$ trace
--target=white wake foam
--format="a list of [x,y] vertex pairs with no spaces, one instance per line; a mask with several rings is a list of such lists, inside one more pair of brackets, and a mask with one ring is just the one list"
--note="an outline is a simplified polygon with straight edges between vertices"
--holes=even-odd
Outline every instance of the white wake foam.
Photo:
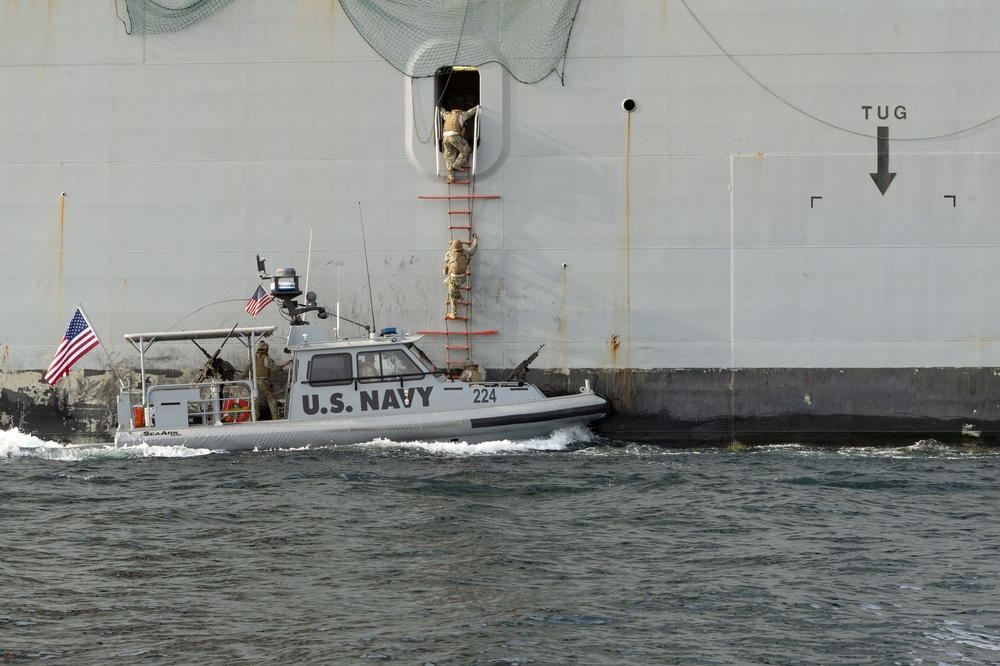
[[471,444],[464,442],[426,442],[422,441],[398,442],[380,438],[358,446],[381,448],[392,448],[420,450],[448,456],[479,456],[534,451],[565,451],[572,445],[585,444],[594,441],[595,435],[585,427],[578,426],[558,430],[547,436],[521,440],[500,440]]
[[64,445],[53,441],[43,440],[32,435],[20,432],[17,428],[4,431],[0,429],[0,458],[14,458],[27,457],[57,460],[82,460],[98,458],[138,458],[161,457],[189,457],[210,454],[211,450],[180,447],[152,446],[144,444],[133,446],[116,447],[112,444]]
[[[189,457],[206,455],[214,452],[208,449],[196,449],[179,446],[153,446],[145,444],[117,447],[111,444],[64,445],[57,442],[43,440],[14,428],[6,431],[0,430],[0,458],[13,458],[26,457],[58,460],[115,459],[162,457]],[[381,448],[394,448],[420,450],[448,456],[477,456],[534,451],[566,451],[571,445],[592,442],[595,436],[587,429],[579,426],[556,431],[549,436],[522,440],[500,440],[475,444],[460,442],[399,442],[383,439],[378,439],[357,446]]]

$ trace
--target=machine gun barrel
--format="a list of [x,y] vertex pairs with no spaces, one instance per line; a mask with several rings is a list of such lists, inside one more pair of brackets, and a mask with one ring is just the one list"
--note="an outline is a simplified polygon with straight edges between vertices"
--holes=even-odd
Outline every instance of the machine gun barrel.
[[234,326],[224,340],[213,356],[209,357],[213,362],[217,359],[223,348],[230,338],[235,330],[238,324],[234,324]]
[[212,355],[210,354],[194,340],[190,341],[204,354],[207,359],[212,360]]
[[512,370],[505,381],[518,381],[519,384],[523,384],[530,364],[537,358],[544,345],[544,342],[539,348]]

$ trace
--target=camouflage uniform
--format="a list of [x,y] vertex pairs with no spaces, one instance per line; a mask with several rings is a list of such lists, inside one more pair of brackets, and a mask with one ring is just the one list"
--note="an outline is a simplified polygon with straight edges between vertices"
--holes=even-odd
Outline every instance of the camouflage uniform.
[[448,173],[448,181],[454,180],[454,172],[463,169],[470,153],[470,147],[463,135],[465,121],[477,112],[479,107],[477,105],[467,111],[454,110],[448,111],[443,108],[440,112],[444,122],[442,141],[445,163]]
[[468,249],[464,249],[461,240],[452,240],[450,251],[444,257],[444,271],[445,277],[444,282],[447,287],[449,299],[449,311],[448,318],[454,319],[457,315],[457,304],[462,300],[460,288],[466,283],[469,261],[477,251],[478,243],[477,237],[473,233],[473,239]]
[[478,366],[469,359],[466,359],[462,372],[459,378],[461,382],[472,383],[484,382],[484,377]]
[[271,377],[272,373],[276,373],[282,368],[287,366],[289,362],[279,365],[268,355],[268,346],[265,342],[261,342],[258,347],[255,359],[248,363],[242,375],[246,379],[250,379],[252,365],[256,363],[256,370],[258,394],[258,399],[256,403],[257,415],[259,419],[262,398],[267,400],[272,420],[281,418]]

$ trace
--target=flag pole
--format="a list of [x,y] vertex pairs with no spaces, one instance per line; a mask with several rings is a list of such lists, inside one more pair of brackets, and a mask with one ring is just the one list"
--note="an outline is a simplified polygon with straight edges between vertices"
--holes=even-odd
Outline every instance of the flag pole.
[[119,382],[121,387],[125,388],[126,386],[113,360],[90,321],[81,303],[78,307],[89,328],[93,331],[95,338],[97,339],[100,346],[104,351]]

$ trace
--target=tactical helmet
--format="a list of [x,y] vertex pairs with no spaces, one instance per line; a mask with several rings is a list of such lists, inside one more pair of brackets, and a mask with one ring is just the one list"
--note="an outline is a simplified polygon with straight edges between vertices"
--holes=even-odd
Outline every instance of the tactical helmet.
[[451,246],[450,246],[452,250],[461,250],[463,245],[461,240],[456,239],[451,242]]
[[266,351],[270,348],[266,341],[261,341],[258,345],[258,351]]

